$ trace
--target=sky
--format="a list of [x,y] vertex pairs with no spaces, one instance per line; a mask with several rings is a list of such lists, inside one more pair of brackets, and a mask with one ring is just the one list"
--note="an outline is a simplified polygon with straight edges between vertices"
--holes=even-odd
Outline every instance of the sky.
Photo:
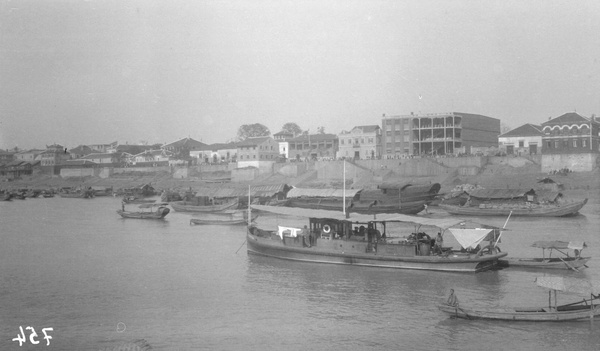
[[600,0],[563,1],[493,0],[480,1],[442,0],[385,1],[321,0],[184,1],[0,0],[0,148],[41,148],[56,143],[70,148],[85,144],[166,143],[189,137],[209,144],[233,141],[240,125],[260,123],[276,134],[289,121],[314,134],[320,126],[328,133],[336,133],[361,125],[381,125],[382,115],[405,115],[415,113],[466,112],[498,118],[504,126],[515,128],[526,123],[541,124],[549,118],[575,111],[583,116],[600,115]]

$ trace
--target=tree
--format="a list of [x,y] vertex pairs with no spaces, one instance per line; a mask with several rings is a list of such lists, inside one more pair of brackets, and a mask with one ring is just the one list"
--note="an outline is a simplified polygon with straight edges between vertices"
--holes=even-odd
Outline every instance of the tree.
[[295,136],[296,136],[302,133],[302,130],[296,123],[292,122],[288,122],[282,126],[282,131],[285,132],[293,134]]
[[323,126],[321,126],[317,128],[317,133],[320,134],[325,134],[325,127]]
[[243,125],[238,128],[237,136],[238,140],[244,140],[251,137],[255,137],[270,136],[271,134],[267,127],[259,123],[255,123],[253,124]]

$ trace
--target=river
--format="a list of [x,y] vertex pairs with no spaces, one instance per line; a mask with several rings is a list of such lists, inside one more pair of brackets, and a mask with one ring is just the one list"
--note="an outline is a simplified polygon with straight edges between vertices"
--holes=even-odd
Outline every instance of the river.
[[[498,322],[449,319],[434,306],[447,298],[450,288],[454,288],[461,303],[482,306],[546,305],[548,293],[534,284],[535,277],[542,275],[576,276],[586,279],[600,279],[600,205],[597,197],[592,198],[577,217],[540,219],[511,218],[502,237],[501,248],[512,256],[531,256],[542,254],[529,246],[536,240],[584,240],[589,246],[582,255],[592,257],[588,268],[579,273],[570,271],[546,273],[508,269],[473,274],[443,273],[299,263],[246,255],[245,226],[189,226],[191,215],[172,211],[164,221],[121,219],[115,211],[121,207],[119,198],[67,199],[57,197],[0,202],[1,243],[0,248],[1,289],[0,324],[0,350],[99,350],[143,338],[156,350],[506,350],[600,350],[600,320],[558,323]],[[479,218],[479,222],[501,226],[507,218]],[[26,340],[21,346],[14,340],[20,332],[24,328]],[[559,303],[571,301],[577,296],[559,295]],[[31,326],[38,334],[31,343],[27,326]],[[433,216],[446,216],[439,209],[432,207]],[[42,329],[52,338],[45,341]]]

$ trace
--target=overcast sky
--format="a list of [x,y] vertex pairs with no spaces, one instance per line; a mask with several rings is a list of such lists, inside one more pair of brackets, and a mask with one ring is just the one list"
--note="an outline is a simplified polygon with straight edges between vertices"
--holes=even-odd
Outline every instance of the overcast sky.
[[208,143],[225,142],[234,138],[241,124],[262,123],[276,134],[287,121],[314,132],[322,125],[327,133],[338,133],[358,125],[381,124],[381,116],[454,111],[473,113],[497,118],[513,129],[525,123],[538,123],[574,110],[584,116],[600,115],[600,1],[441,1],[328,1],[324,0],[264,1],[127,1],[47,1],[0,1],[0,148],[42,148],[54,142],[71,148],[81,144],[122,143],[165,143],[188,137]]

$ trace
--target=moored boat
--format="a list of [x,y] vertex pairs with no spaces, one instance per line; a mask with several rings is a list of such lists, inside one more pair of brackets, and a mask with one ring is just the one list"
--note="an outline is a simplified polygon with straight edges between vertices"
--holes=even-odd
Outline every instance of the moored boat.
[[191,201],[176,201],[170,203],[171,207],[176,211],[181,212],[216,212],[230,209],[234,209],[238,207],[239,202],[238,198],[232,199],[234,200],[229,199],[222,202],[216,201],[204,201],[200,197],[196,197],[197,200]]
[[[471,306],[467,306],[457,303],[452,305],[447,303],[438,305],[438,309],[452,317],[468,319],[482,319],[512,321],[551,322],[571,321],[589,319],[593,318],[600,315],[600,303],[595,301],[600,297],[598,288],[589,282],[584,280],[564,277],[538,277],[536,280],[538,286],[549,289],[548,306],[532,307],[522,307],[490,308]],[[557,305],[557,291],[580,294],[589,296],[590,297],[572,303]],[[552,299],[552,292],[554,292],[554,304],[551,303]]]
[[339,211],[345,210],[351,212],[365,214],[392,213],[407,214],[416,214],[424,210],[426,206],[434,200],[441,187],[439,183],[422,185],[406,184],[401,185],[384,183],[378,186],[378,189],[317,189],[293,188],[287,194],[288,199],[286,206],[293,207]]
[[[139,205],[140,211],[125,211],[125,207],[124,203],[121,210],[117,210],[117,212],[120,216],[124,218],[147,219],[163,219],[171,210],[167,207],[168,203],[152,203],[150,204],[143,204]],[[143,210],[148,208],[148,211]]]
[[[202,214],[202,216],[198,218],[194,218],[190,219],[190,224],[199,225],[231,225],[248,224],[248,215],[246,210],[226,210],[221,212],[209,213]],[[251,222],[258,218],[258,213],[251,213]]]
[[440,203],[439,207],[451,214],[465,216],[507,216],[510,212],[514,216],[547,217],[558,217],[575,215],[587,203],[588,199],[577,201],[568,201],[564,199],[562,193],[556,191],[546,190],[537,190],[532,189],[527,191],[514,189],[475,189],[456,194],[454,194]]
[[[500,264],[510,267],[516,268],[539,269],[564,269],[578,271],[583,268],[587,268],[586,264],[591,257],[581,257],[582,250],[588,246],[585,242],[544,241],[535,241],[531,247],[542,248],[542,257],[530,258],[520,258],[506,257],[500,261]],[[556,256],[552,256],[553,252],[557,252]],[[546,250],[549,250],[548,256],[546,256]],[[568,254],[572,249],[573,255]]]
[[[295,208],[252,205],[252,209],[280,215],[302,217],[306,224],[304,228],[293,226],[279,226],[274,229],[265,229],[256,224],[249,226],[247,237],[247,253],[295,261],[392,268],[457,272],[477,272],[495,268],[499,258],[506,256],[506,252],[499,252],[495,244],[499,235],[499,228],[460,228],[461,221],[451,218],[441,219],[428,218],[424,216],[410,216],[399,214],[379,214],[375,217],[371,215],[355,214],[346,215],[341,212]],[[427,226],[455,236],[461,245],[463,250],[455,250],[451,247],[443,247],[441,252],[433,253],[434,242],[423,232],[410,233],[406,238],[394,237],[387,229],[390,224],[402,224],[410,226]],[[468,252],[486,240],[491,242],[484,250]]]
[[151,199],[141,198],[131,195],[132,196],[125,196],[123,197],[122,202],[126,203],[127,204],[138,204],[153,203],[157,201],[155,199]]

